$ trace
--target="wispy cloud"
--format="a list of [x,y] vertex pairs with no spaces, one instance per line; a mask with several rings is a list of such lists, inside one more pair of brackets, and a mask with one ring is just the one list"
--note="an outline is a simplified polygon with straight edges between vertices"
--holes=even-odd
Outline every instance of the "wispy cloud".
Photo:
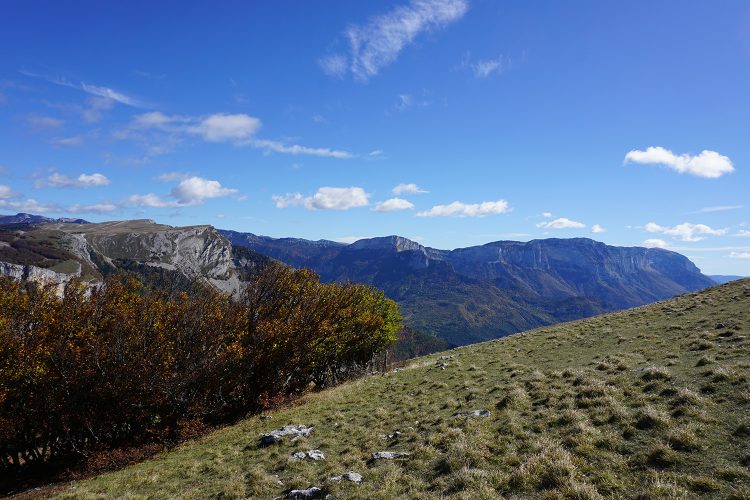
[[278,141],[259,139],[247,142],[253,147],[263,149],[267,151],[272,152],[295,155],[307,155],[343,159],[352,158],[354,155],[348,151],[317,147],[310,147],[293,144],[285,144]]
[[65,212],[77,214],[84,214],[88,213],[97,214],[106,214],[114,212],[121,209],[121,208],[118,204],[105,202],[103,203],[88,204],[86,205],[76,204],[66,208]]
[[84,135],[74,135],[76,136],[61,137],[52,139],[49,141],[51,145],[61,147],[69,147],[78,146],[84,143],[86,136]]
[[708,213],[726,211],[734,210],[743,208],[743,205],[728,205],[724,206],[719,206],[705,207],[701,209],[691,213],[697,214],[698,213]]
[[510,212],[511,208],[506,200],[499,200],[495,201],[487,201],[473,204],[469,204],[458,201],[445,205],[437,205],[425,211],[419,212],[416,215],[420,217],[446,217],[450,216],[461,217],[484,217],[490,215],[502,214]]
[[734,171],[734,166],[729,158],[714,151],[706,150],[697,155],[682,154],[678,155],[662,147],[648,147],[645,151],[633,150],[627,153],[624,160],[625,164],[631,163],[663,165],[678,172],[706,178],[716,178]]
[[300,193],[288,193],[285,195],[274,195],[272,198],[277,208],[284,208],[296,206],[301,206],[307,210],[348,210],[354,208],[363,207],[369,204],[369,194],[362,187],[320,187],[316,193],[310,196],[304,196]]
[[742,259],[750,259],[750,252],[731,252],[729,256],[731,257],[729,258]]
[[462,18],[468,9],[468,0],[412,0],[409,4],[396,7],[387,13],[370,18],[366,24],[361,26],[355,25],[346,30],[345,34],[349,47],[348,54],[329,54],[319,60],[320,66],[327,74],[339,77],[351,73],[356,80],[365,81],[374,76],[384,67],[394,62],[402,50],[413,42],[420,34],[432,32],[442,28]]
[[596,234],[606,232],[606,229],[602,226],[598,224],[594,224],[591,229],[591,232]]
[[686,222],[672,227],[668,227],[662,226],[653,222],[649,222],[643,227],[647,232],[654,233],[660,233],[674,237],[683,241],[696,242],[705,239],[705,236],[722,236],[728,234],[728,229],[715,229],[703,224],[695,224]]
[[131,107],[140,108],[147,108],[151,106],[139,99],[108,87],[91,84],[80,81],[76,82],[63,77],[53,77],[32,72],[25,70],[18,71],[25,76],[43,79],[53,84],[78,90],[94,96],[105,98]]
[[495,58],[475,60],[470,51],[465,52],[459,68],[465,70],[470,70],[473,74],[475,78],[480,79],[486,78],[494,74],[499,74],[505,72],[511,65],[511,60],[501,55]]
[[15,198],[19,195],[13,191],[11,187],[7,185],[0,184],[0,200],[4,200],[8,199]]
[[29,198],[29,199],[14,200],[0,199],[0,209],[8,209],[16,212],[37,213],[49,213],[62,212],[61,208],[55,205],[45,204]]
[[35,130],[47,130],[60,128],[64,124],[64,120],[53,117],[34,114],[29,114],[23,118],[28,126]]

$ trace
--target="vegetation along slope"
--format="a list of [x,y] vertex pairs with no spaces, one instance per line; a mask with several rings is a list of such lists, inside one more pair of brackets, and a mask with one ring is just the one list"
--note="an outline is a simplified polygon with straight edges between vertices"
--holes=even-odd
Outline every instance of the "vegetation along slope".
[[[315,486],[337,498],[490,498],[505,497],[656,498],[708,496],[750,498],[750,280],[743,280],[647,306],[536,330],[413,360],[407,367],[383,376],[372,376],[303,398],[300,403],[265,416],[253,417],[149,461],[86,481],[61,487],[57,493],[66,497],[110,496],[271,498]],[[288,438],[267,447],[260,446],[262,434],[291,423],[314,427],[313,433],[294,442]],[[323,451],[325,460],[293,459],[293,452]],[[371,459],[379,450],[409,453],[398,459]],[[362,483],[330,479],[349,471],[363,475]]]

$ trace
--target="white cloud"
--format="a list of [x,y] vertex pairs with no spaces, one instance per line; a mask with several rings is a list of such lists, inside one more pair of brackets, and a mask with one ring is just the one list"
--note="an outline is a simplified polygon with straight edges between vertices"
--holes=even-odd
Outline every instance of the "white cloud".
[[692,156],[688,154],[676,155],[671,151],[661,147],[649,147],[645,151],[633,150],[626,154],[624,163],[655,164],[664,165],[680,173],[685,173],[706,178],[717,178],[734,170],[731,160],[715,151],[705,150],[698,155]]
[[661,248],[663,249],[668,247],[668,243],[666,241],[659,239],[647,239],[641,244],[645,247],[650,248]]
[[207,199],[229,196],[238,192],[236,189],[222,187],[219,181],[206,179],[195,176],[183,179],[170,193],[181,205],[195,205],[203,203]]
[[542,215],[543,217],[548,218],[552,218],[553,216],[554,215],[550,212],[543,212]]
[[732,236],[741,237],[750,237],[750,230],[747,230],[744,229],[740,230]]
[[643,228],[648,232],[665,234],[684,241],[695,242],[705,239],[705,235],[721,236],[728,234],[728,229],[715,229],[703,224],[694,224],[686,222],[672,227],[661,226],[653,222],[649,222]]
[[181,206],[177,201],[171,200],[165,200],[153,193],[149,193],[144,195],[131,195],[128,199],[129,202],[140,207],[161,208],[177,208]]
[[543,222],[536,224],[536,227],[548,229],[562,229],[579,228],[583,228],[587,226],[580,222],[574,221],[567,218],[561,217],[547,222]]
[[17,197],[18,195],[19,194],[13,192],[10,186],[0,184],[0,200],[3,200]]
[[[100,173],[88,174],[80,174],[77,178],[73,178],[57,173],[53,173],[47,178],[46,183],[48,186],[56,188],[86,188],[104,186],[109,185],[111,182],[107,177]],[[36,184],[36,187],[42,187],[46,184],[43,182]]]
[[358,80],[365,81],[374,76],[384,67],[394,62],[402,50],[413,42],[419,34],[432,32],[460,19],[468,9],[468,0],[413,0],[407,5],[397,6],[388,13],[372,17],[365,26],[352,26],[345,33],[349,43],[348,57],[342,54],[330,54],[319,61],[325,73],[340,77],[349,72]]
[[594,233],[602,233],[606,231],[606,229],[600,225],[598,224],[594,224],[591,229],[591,232]]
[[730,254],[730,258],[743,259],[750,259],[750,252],[731,252]]
[[203,119],[196,125],[191,126],[186,129],[190,133],[199,135],[205,140],[209,142],[233,142],[249,138],[257,132],[261,127],[261,123],[259,119],[243,114],[224,114],[220,113],[211,115]]
[[208,142],[228,142],[238,146],[247,146],[272,152],[296,155],[308,155],[344,159],[355,156],[348,151],[326,148],[302,146],[295,144],[288,144],[278,141],[256,138],[256,134],[263,125],[260,119],[244,114],[225,114],[219,113],[204,117],[193,117],[177,115],[169,115],[159,112],[150,112],[136,116],[128,130],[119,131],[117,137],[123,139],[133,138],[134,132],[150,129],[162,132],[158,146],[150,146],[149,155],[163,154],[168,151],[186,135],[196,135]]
[[169,193],[169,200],[152,193],[141,195],[132,195],[127,199],[132,204],[143,207],[160,208],[176,208],[199,205],[210,199],[229,196],[238,193],[236,189],[222,187],[219,181],[207,179],[195,176],[191,176],[182,179]]
[[413,183],[400,183],[391,190],[394,195],[411,194],[416,194],[429,193],[425,190]]
[[474,204],[468,204],[457,201],[446,205],[436,205],[426,211],[418,212],[416,215],[420,217],[441,217],[446,216],[469,217],[484,217],[490,215],[509,213],[511,210],[506,200],[498,200],[496,201],[490,201]]
[[369,204],[369,194],[364,191],[361,187],[321,187],[314,195],[306,197],[299,193],[293,193],[280,196],[275,194],[272,198],[277,208],[284,208],[294,206],[301,206],[308,210],[346,210],[366,206]]
[[407,200],[400,198],[392,198],[387,200],[377,203],[373,209],[374,211],[383,212],[389,212],[406,210],[415,208],[413,204]]

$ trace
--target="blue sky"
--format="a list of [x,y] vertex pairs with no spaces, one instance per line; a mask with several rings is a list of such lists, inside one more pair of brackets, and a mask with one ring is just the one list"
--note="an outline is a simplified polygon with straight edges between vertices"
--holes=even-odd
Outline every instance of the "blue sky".
[[744,1],[578,2],[530,2],[494,0],[435,0],[291,2],[44,2],[29,0],[4,2],[0,16],[0,213],[30,212],[99,220],[150,218],[172,225],[208,224],[258,234],[349,241],[362,237],[399,234],[438,248],[456,248],[502,239],[525,240],[548,237],[590,237],[610,244],[664,246],[689,256],[705,273],[750,275],[750,4]]

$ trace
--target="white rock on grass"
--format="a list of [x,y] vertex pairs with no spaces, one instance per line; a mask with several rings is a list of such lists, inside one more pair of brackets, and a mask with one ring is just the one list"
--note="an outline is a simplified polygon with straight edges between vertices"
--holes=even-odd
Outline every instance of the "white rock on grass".
[[408,456],[411,454],[407,452],[405,452],[379,451],[381,452],[376,452],[371,455],[371,460],[386,459],[396,459]]
[[292,458],[296,460],[302,460],[308,458],[317,461],[321,460],[325,460],[325,456],[323,452],[317,449],[315,450],[303,451],[297,452],[292,455]]
[[484,409],[478,409],[468,413],[457,413],[453,416],[460,417],[476,416],[479,417],[489,417],[492,415],[491,414],[488,410]]
[[285,437],[290,436],[292,442],[302,437],[307,437],[314,431],[314,427],[307,427],[303,425],[286,425],[279,429],[274,430],[262,436],[261,441],[261,446],[267,446],[281,442]]
[[358,473],[350,471],[337,476],[330,478],[330,480],[335,481],[339,481],[346,480],[354,483],[359,484],[363,481],[363,476]]
[[287,496],[288,500],[299,500],[316,499],[323,498],[323,491],[317,487],[313,486],[309,488],[304,490],[291,490]]

